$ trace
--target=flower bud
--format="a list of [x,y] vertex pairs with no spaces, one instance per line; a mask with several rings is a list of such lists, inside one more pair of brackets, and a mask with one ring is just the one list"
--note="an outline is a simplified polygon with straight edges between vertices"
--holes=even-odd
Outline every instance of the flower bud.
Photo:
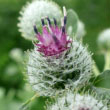
[[46,17],[47,15],[50,19],[52,18],[56,18],[57,20],[61,20],[60,19],[62,15],[62,13],[59,6],[55,3],[49,0],[50,1],[46,0],[36,0],[32,1],[32,3],[27,3],[27,5],[23,7],[23,8],[20,13],[21,17],[19,17],[19,25],[18,23],[19,30],[22,34],[23,37],[29,40],[34,40],[36,39],[35,36],[33,29],[33,26],[36,25],[37,25],[37,27],[40,31],[41,29],[41,22],[40,22],[42,17]]
[[110,28],[109,28],[105,30],[100,33],[98,39],[98,45],[101,50],[110,50]]
[[96,98],[96,96],[88,95],[90,94],[85,94],[81,95],[77,93],[75,94],[71,93],[73,92],[68,92],[67,94],[61,97],[57,98],[55,103],[51,105],[52,104],[48,105],[47,106],[47,110],[109,110],[107,106],[107,103],[102,101],[102,100]]

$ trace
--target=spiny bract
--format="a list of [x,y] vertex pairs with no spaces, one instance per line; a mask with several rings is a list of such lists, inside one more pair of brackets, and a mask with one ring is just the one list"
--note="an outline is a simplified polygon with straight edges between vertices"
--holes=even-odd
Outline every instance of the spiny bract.
[[51,96],[61,92],[66,88],[72,87],[73,88],[78,87],[76,86],[81,86],[87,82],[90,78],[91,76],[91,72],[92,64],[91,57],[87,51],[87,49],[85,48],[80,44],[76,41],[74,41],[71,46],[71,49],[67,51],[64,52],[60,57],[61,58],[52,57],[48,57],[42,56],[37,50],[36,52],[36,48],[33,50],[29,52],[29,60],[27,65],[27,69],[29,80],[32,85],[33,89],[42,95],[47,96]]
[[[42,21],[42,25],[44,30],[42,35],[41,36],[37,29],[35,25],[34,28],[34,29],[36,33],[36,37],[38,38],[40,42],[36,44],[34,50],[30,51],[29,54],[29,60],[27,64],[27,71],[29,78],[29,80],[32,85],[33,89],[39,93],[43,96],[53,96],[62,92],[66,89],[69,88],[75,88],[78,86],[82,86],[90,79],[92,72],[91,73],[92,66],[92,62],[90,53],[88,53],[87,49],[84,47],[78,42],[74,40],[68,40],[69,36],[67,36],[66,29],[66,21],[67,19],[66,14],[66,10],[64,7],[64,18],[62,22],[63,22],[61,28],[57,27],[56,20],[54,20],[54,22],[55,26],[52,26],[49,18],[46,18],[48,22],[49,26],[48,24],[49,32],[46,29],[45,31],[46,25],[45,27],[44,19],[40,21]],[[55,32],[58,31],[58,33]]]
[[88,94],[81,95],[77,93],[73,94],[72,92],[68,92],[67,94],[62,97],[59,97],[54,104],[47,105],[47,110],[108,110],[107,103],[107,101],[103,102],[101,98],[101,100],[96,98],[96,96],[92,96]]
[[19,18],[19,22],[18,24],[19,30],[22,34],[23,37],[29,40],[35,40],[34,32],[33,29],[33,25],[35,25],[36,24],[39,30],[40,28],[41,30],[41,25],[40,21],[42,17],[47,16],[51,18],[53,18],[53,17],[57,19],[59,22],[59,20],[62,16],[62,13],[60,8],[57,4],[52,1],[48,0],[35,0],[33,1],[31,2],[33,3],[27,3],[27,5],[23,7],[23,8],[20,13],[21,16]]

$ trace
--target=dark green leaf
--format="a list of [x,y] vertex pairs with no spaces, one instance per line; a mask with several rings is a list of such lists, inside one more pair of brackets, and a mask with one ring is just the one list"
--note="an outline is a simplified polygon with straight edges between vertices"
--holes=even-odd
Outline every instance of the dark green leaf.
[[108,89],[110,89],[110,70],[107,70],[105,71],[96,78],[94,85],[97,87]]

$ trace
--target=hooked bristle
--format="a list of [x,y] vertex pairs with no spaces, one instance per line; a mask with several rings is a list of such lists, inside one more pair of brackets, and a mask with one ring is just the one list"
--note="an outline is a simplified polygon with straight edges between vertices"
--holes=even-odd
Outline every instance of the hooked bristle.
[[67,16],[66,8],[64,6],[63,9],[64,16]]
[[57,25],[57,21],[54,17],[54,21],[55,27]]
[[67,16],[64,16],[64,25],[66,25],[67,20]]
[[55,35],[52,35],[53,39],[55,41],[56,45],[59,41]]
[[63,7],[64,19],[64,25],[66,25],[67,19],[67,14],[66,9],[67,8]]
[[65,26],[63,26],[62,29],[62,33],[65,33]]
[[45,24],[43,17],[41,20],[42,24],[43,27]]
[[47,16],[47,20],[50,27],[51,26],[51,22],[49,18]]
[[61,19],[61,25],[63,28],[64,25],[64,21],[62,17]]
[[35,25],[34,26],[34,31],[37,35],[38,33],[38,31]]

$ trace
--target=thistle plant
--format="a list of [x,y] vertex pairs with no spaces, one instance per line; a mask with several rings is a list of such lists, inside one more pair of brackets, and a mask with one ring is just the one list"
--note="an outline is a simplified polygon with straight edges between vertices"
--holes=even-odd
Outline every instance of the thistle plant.
[[[42,96],[53,96],[57,94],[61,93],[67,89],[70,88],[82,87],[85,83],[87,83],[90,78],[91,78],[92,72],[92,64],[91,55],[92,54],[88,53],[87,48],[83,47],[79,42],[70,38],[66,32],[67,15],[65,7],[63,7],[64,17],[62,20],[61,27],[58,27],[57,22],[57,21],[54,17],[53,19],[54,25],[52,25],[52,23],[48,16],[41,19],[42,25],[42,35],[39,33],[37,28],[34,24],[34,30],[36,34],[36,36],[39,41],[38,43],[35,43],[34,48],[32,51],[28,52],[29,58],[28,62],[27,63],[27,72],[30,84],[32,85],[33,89],[37,92]],[[48,23],[48,27],[45,22],[46,20]]]
[[[109,110],[108,103],[104,102],[102,98],[98,99],[95,95],[88,93],[81,94],[82,87],[84,88],[96,91],[97,93],[101,94],[105,92],[105,90],[102,85],[98,86],[94,83],[90,81],[96,82],[101,81],[105,83],[109,80],[102,80],[105,74],[108,78],[108,73],[110,73],[110,70],[106,71],[101,74],[96,65],[93,66],[93,62],[91,57],[91,53],[87,51],[87,46],[83,46],[81,42],[85,33],[85,27],[83,23],[79,21],[77,15],[74,10],[70,9],[66,12],[66,8],[64,6],[63,9],[64,16],[63,17],[62,12],[59,7],[59,6],[52,1],[46,0],[36,0],[28,4],[23,8],[21,12],[21,16],[19,19],[19,25],[18,23],[19,30],[26,39],[30,40],[34,40],[34,49],[27,52],[28,58],[26,62],[26,69],[28,80],[36,94],[30,99],[22,105],[21,110],[25,110],[29,108],[29,103],[33,101],[36,97],[41,96],[45,96],[54,97],[56,100],[53,105],[47,105],[47,110]],[[105,53],[105,70],[110,68],[109,48],[109,34],[110,30],[108,30],[103,32],[99,37],[98,41],[99,45]],[[95,80],[92,76],[93,75],[92,68],[96,68],[94,70],[95,76]],[[81,92],[71,92],[78,89]],[[12,57],[16,58],[16,54]],[[99,93],[97,92],[97,91],[103,90]],[[87,85],[87,88],[84,86]],[[109,90],[106,92],[107,94]]]
[[48,0],[33,0],[32,3],[28,3],[24,6],[20,12],[19,22],[18,24],[19,30],[24,38],[28,40],[36,40],[33,29],[33,25],[36,24],[38,29],[41,30],[41,25],[40,21],[42,17],[46,16],[50,17],[51,20],[53,17],[57,19],[58,22],[61,22],[59,21],[62,16],[62,13],[60,8],[55,2]]
[[102,99],[102,98],[97,97],[97,95],[95,94],[91,94],[90,96],[90,93],[80,94],[79,93],[67,92],[66,94],[61,97],[57,98],[55,102],[56,103],[50,104],[47,105],[47,110],[109,110],[109,107],[107,105],[108,102],[107,101]]

